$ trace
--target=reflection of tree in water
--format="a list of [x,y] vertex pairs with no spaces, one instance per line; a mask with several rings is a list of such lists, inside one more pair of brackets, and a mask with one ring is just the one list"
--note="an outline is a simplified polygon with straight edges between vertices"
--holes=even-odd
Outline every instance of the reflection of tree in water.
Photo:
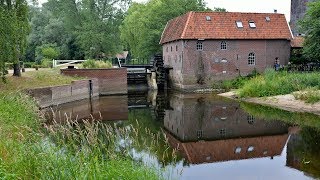
[[307,173],[319,179],[320,175],[320,130],[315,128],[307,127],[303,127],[300,133],[302,140],[300,141],[295,149],[295,154],[296,154],[300,157],[301,169],[302,170]]
[[294,113],[270,107],[247,103],[241,103],[242,109],[251,114],[257,117],[261,118],[265,120],[279,120],[288,123],[292,125],[298,125],[302,127],[302,128],[299,134],[292,134],[288,143],[287,150],[287,165],[296,169],[304,171],[305,173],[317,178],[320,177],[320,117],[313,114],[305,113]]
[[132,145],[139,152],[147,151],[158,158],[160,164],[166,165],[171,164],[177,162],[182,159],[181,156],[177,155],[167,142],[164,134],[162,130],[163,122],[163,118],[161,122],[157,119],[152,118],[152,110],[148,108],[144,109],[133,109],[129,111],[128,121],[124,122],[126,126],[127,125],[132,125],[135,130],[137,134],[133,140]]

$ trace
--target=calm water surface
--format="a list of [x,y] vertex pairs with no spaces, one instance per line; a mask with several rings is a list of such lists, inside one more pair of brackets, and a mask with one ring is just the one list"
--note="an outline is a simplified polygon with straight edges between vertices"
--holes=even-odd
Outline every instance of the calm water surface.
[[[300,120],[307,121],[320,119],[316,116],[308,114],[296,114],[270,108],[230,100],[210,94],[186,94],[174,93],[158,94],[154,92],[131,94],[127,96],[110,96],[61,105],[54,108],[56,121],[63,121],[66,115],[71,116],[75,119],[83,119],[90,118],[101,119],[105,122],[121,127],[139,125],[141,129],[147,128],[153,133],[164,132],[170,146],[167,148],[160,143],[154,147],[149,146],[133,148],[130,152],[135,159],[142,161],[146,164],[165,171],[164,177],[168,179],[264,179],[316,179],[320,177],[320,131],[316,125],[300,127],[291,123]],[[152,142],[151,137],[146,133],[141,133],[141,137],[136,140],[122,140],[124,144],[133,141],[139,141]],[[172,156],[173,148],[178,151],[178,156]],[[165,141],[165,137],[161,141]]]

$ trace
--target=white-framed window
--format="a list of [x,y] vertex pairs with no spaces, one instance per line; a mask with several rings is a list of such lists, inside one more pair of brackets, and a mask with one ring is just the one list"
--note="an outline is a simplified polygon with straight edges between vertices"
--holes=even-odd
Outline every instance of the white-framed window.
[[203,42],[201,41],[197,41],[196,48],[198,51],[202,51],[203,49]]
[[173,50],[172,45],[171,47],[171,53]]
[[240,146],[235,148],[235,152],[236,154],[240,154],[242,149]]
[[254,21],[249,21],[249,27],[252,28],[256,28],[256,25]]
[[249,146],[247,150],[247,152],[251,152],[254,151],[254,146]]
[[168,52],[168,47],[166,47],[166,52]]
[[236,21],[236,24],[237,28],[243,28],[243,26],[242,21]]
[[248,65],[255,65],[255,55],[252,51],[250,54],[249,52],[248,59]]
[[226,50],[227,48],[227,42],[226,41],[222,41],[221,44],[221,50]]
[[178,51],[178,46],[176,44],[176,51]]

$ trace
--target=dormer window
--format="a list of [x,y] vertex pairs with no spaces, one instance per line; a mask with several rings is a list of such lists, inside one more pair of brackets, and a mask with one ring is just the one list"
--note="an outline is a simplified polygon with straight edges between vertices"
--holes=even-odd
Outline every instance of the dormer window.
[[253,21],[249,21],[249,27],[252,28],[256,28],[255,22]]
[[210,16],[206,16],[206,21],[211,21],[211,17]]
[[271,20],[269,16],[267,16],[266,19],[267,22],[270,22]]
[[236,21],[236,24],[238,28],[243,28],[243,26],[242,21]]

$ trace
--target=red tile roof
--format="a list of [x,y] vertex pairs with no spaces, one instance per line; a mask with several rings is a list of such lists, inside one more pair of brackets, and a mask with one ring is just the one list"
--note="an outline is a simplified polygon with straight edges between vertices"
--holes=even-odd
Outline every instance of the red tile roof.
[[300,36],[298,37],[294,37],[292,41],[291,39],[291,47],[296,48],[302,48],[303,46],[304,41],[304,37]]
[[[187,14],[174,18],[168,22],[163,32],[160,43],[161,44],[181,39],[283,39],[292,40],[292,35],[289,26],[285,18],[284,14],[272,13],[250,13],[228,12],[188,12]],[[238,28],[235,21],[241,21],[243,24],[243,28]],[[253,21],[257,28],[249,28],[249,21]],[[210,16],[211,20],[207,21],[205,16]],[[266,17],[270,17],[270,21],[266,21]]]

